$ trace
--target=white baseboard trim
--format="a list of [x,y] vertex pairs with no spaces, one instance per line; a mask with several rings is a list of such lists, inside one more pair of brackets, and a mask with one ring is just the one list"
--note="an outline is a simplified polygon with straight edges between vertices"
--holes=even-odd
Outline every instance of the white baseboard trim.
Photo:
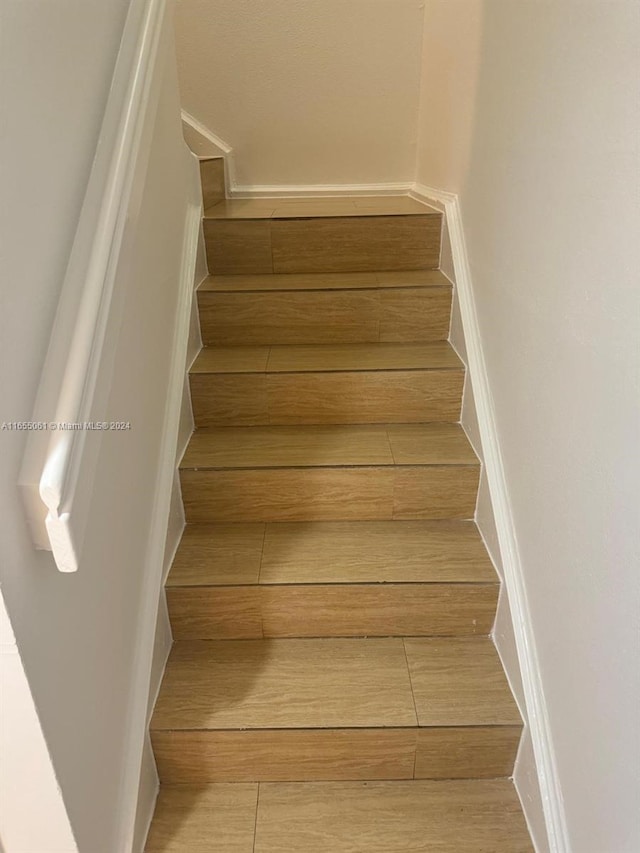
[[233,147],[214,133],[186,110],[181,110],[182,122],[187,129],[184,134],[189,137],[189,141],[192,151],[201,158],[220,156],[225,157],[225,175],[227,198],[276,198],[362,196],[371,196],[408,194],[415,185],[412,181],[361,184],[267,185],[239,185],[237,182]]
[[144,851],[146,840],[153,817],[159,787],[157,770],[149,733],[147,733],[144,744],[141,765],[138,793],[138,807],[132,849],[134,851]]
[[[158,789],[157,773],[154,785],[150,784],[151,767],[145,757],[148,719],[162,676],[169,648],[170,630],[165,608],[161,606],[163,576],[168,559],[167,551],[175,550],[180,531],[174,529],[168,536],[174,492],[176,462],[188,348],[198,244],[202,212],[200,201],[192,200],[186,213],[178,302],[171,350],[172,354],[155,493],[143,581],[143,609],[140,614],[139,642],[135,654],[134,694],[132,698],[128,743],[129,771],[123,781],[121,796],[121,839],[117,849],[141,853],[153,812]],[[138,803],[134,813],[131,804]]]
[[376,196],[408,194],[414,185],[409,182],[401,182],[397,183],[353,184],[284,185],[250,185],[240,186],[232,184],[230,188],[230,194],[232,198],[262,198],[330,197],[353,196]]
[[[468,367],[476,408],[485,467],[494,514],[506,590],[512,615],[516,647],[521,671],[528,724],[540,788],[550,853],[567,853],[571,851],[562,795],[554,752],[552,738],[521,563],[496,425],[492,398],[483,353],[458,196],[416,183],[410,194],[418,199],[437,204],[446,213],[457,291],[468,358]],[[528,817],[531,826],[535,822]],[[523,800],[525,811],[528,804]]]

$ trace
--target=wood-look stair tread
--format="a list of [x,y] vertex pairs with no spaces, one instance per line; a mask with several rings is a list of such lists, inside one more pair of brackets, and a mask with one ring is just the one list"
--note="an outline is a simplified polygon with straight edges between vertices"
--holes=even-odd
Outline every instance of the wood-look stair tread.
[[440,270],[410,270],[405,271],[356,272],[334,273],[305,273],[246,275],[209,275],[198,287],[199,292],[231,292],[307,291],[326,290],[332,291],[394,288],[441,287],[451,288],[451,282]]
[[356,217],[400,215],[410,215],[441,216],[440,212],[426,204],[406,196],[384,196],[386,197],[320,198],[284,198],[241,199],[221,200],[207,208],[204,213],[205,219],[287,219],[329,217]]
[[185,529],[167,581],[167,587],[289,584],[440,583],[497,583],[497,576],[475,524],[463,521],[357,521],[349,522],[190,524]]
[[151,731],[350,728],[485,726],[518,726],[522,723],[495,649],[489,638],[423,638],[345,639],[325,638],[319,639],[177,641],[173,646],[151,724]]
[[210,853],[214,848],[227,853],[403,853],[430,851],[441,853],[534,853],[517,794],[510,779],[478,780],[351,782],[263,782],[259,783],[162,786],[145,853]]
[[451,345],[445,341],[424,343],[373,343],[242,346],[207,347],[202,349],[191,369],[191,374],[224,373],[249,373],[328,372],[415,370],[464,370],[464,366]]
[[280,427],[276,426],[211,428],[198,430],[193,435],[181,464],[181,469],[197,469],[388,466],[401,465],[478,466],[479,462],[461,426],[457,424],[431,423],[427,424],[348,425]]

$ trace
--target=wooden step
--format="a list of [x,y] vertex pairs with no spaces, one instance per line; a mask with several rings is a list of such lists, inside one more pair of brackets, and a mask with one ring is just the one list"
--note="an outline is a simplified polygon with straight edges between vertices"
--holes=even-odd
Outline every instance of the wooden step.
[[241,425],[346,424],[438,421],[458,422],[460,414],[465,368],[448,342],[428,344],[355,344],[266,347],[213,347],[202,350],[191,370],[190,378],[194,416],[197,427]]
[[451,283],[438,271],[410,271],[406,272],[244,276],[211,276],[199,287],[198,296],[201,330],[205,345],[220,345],[397,342],[444,340],[448,337],[452,294]]
[[199,286],[199,294],[208,292],[219,293],[302,291],[312,292],[321,291],[404,289],[442,287],[451,288],[451,282],[441,271],[437,270],[426,270],[358,272],[236,275],[228,274],[210,274]]
[[229,427],[196,430],[181,464],[182,493],[188,522],[253,521],[374,520],[445,518],[464,519],[473,517],[479,477],[479,463],[461,427],[453,424],[393,424],[368,426]]
[[474,524],[466,522],[331,522],[303,524],[188,525],[167,581],[168,604],[174,639],[221,639],[336,636],[487,635],[492,627],[497,602],[498,580]]
[[210,853],[213,849],[231,853],[426,853],[534,853],[518,797],[510,779],[476,780],[362,782],[338,782],[214,784],[198,786],[162,786],[145,853]]
[[434,269],[439,265],[442,213],[408,197],[387,197],[382,199],[288,199],[232,200],[217,204],[205,211],[204,231],[209,271],[224,274],[264,274]]
[[346,779],[477,778],[510,774],[522,724],[492,642],[487,638],[388,638],[380,639],[197,640],[177,642],[173,647],[150,728],[161,781],[180,782]]

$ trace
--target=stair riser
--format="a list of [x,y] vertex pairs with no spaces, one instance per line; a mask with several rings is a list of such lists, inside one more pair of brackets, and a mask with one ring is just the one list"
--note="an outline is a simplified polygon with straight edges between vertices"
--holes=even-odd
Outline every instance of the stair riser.
[[442,216],[438,213],[429,215],[322,217],[299,219],[204,219],[204,231],[209,269],[212,274],[261,274],[436,269],[439,264]]
[[156,731],[151,735],[161,782],[171,784],[214,782],[411,779],[497,778],[511,775],[521,733],[519,726],[382,729],[275,730]]
[[231,470],[185,470],[181,472],[182,492],[187,522],[240,521],[273,521],[435,519],[469,519],[473,517],[479,480],[479,467],[475,465],[434,465],[430,466],[378,466],[319,468],[286,468]]
[[464,379],[463,370],[379,371],[257,374],[192,374],[190,378],[193,408],[196,425],[202,427],[239,425],[245,426],[266,425],[399,423],[432,421],[455,422],[459,420]]
[[446,340],[449,332],[452,293],[450,287],[430,287],[357,291],[299,291],[260,293],[227,293],[200,292],[198,297],[201,331],[205,345],[224,345],[337,343],[418,342]]
[[498,589],[496,584],[311,584],[305,585],[269,585],[168,588],[167,597],[174,639],[247,639],[301,637],[489,635],[495,617]]

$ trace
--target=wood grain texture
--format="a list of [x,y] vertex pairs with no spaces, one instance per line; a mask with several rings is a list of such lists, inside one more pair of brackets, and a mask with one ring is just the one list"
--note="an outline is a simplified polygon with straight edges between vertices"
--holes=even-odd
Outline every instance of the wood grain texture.
[[202,334],[205,345],[263,345],[343,343],[436,341],[447,339],[449,327],[452,293],[450,286],[397,289],[385,289],[285,291],[246,293],[199,291],[198,298]]
[[266,380],[267,388],[268,422],[272,424],[363,424],[436,421],[441,422],[455,422],[459,421],[464,377],[463,371],[444,370],[414,371],[389,371],[291,374],[269,375]]
[[173,647],[152,722],[152,729],[316,728],[434,726],[522,726],[519,712],[511,695],[494,646],[489,638],[330,639],[313,639],[214,641],[179,641]]
[[263,637],[402,636],[488,634],[494,622],[498,585],[438,584],[314,585],[303,586],[287,585],[259,586]]
[[[295,291],[246,294],[199,292],[198,299],[202,334],[204,345],[289,344],[378,341],[381,309],[379,292],[373,290],[335,291]],[[451,295],[444,289],[444,298],[439,301],[444,303]]]
[[341,217],[321,219],[272,220],[273,273],[398,270],[438,268],[440,248],[441,215],[428,215]]
[[412,853],[416,851],[438,851],[442,853],[532,853],[533,849],[515,790],[509,780],[400,781],[330,782],[184,785],[162,786],[146,848],[146,853],[247,853],[353,853]]
[[[427,582],[497,582],[497,576],[474,522],[436,521],[338,521],[334,522],[284,523],[266,525],[259,581],[267,584],[308,583]],[[218,577],[209,573],[208,578]]]
[[479,461],[463,429],[457,424],[425,423],[421,424],[388,424],[387,433],[393,454],[394,462],[401,465],[440,464],[463,465],[478,465]]
[[459,638],[435,639],[410,639],[404,641],[420,726],[457,725],[521,725],[521,718],[511,692],[494,645],[489,638],[463,639]]
[[392,518],[399,520],[426,519],[470,519],[474,517],[480,474],[479,465],[447,465],[437,466],[433,465],[426,468],[421,466],[398,466],[394,469]]
[[312,637],[486,635],[490,632],[495,615],[498,584],[314,584],[288,584],[272,585],[175,587],[167,589],[167,599],[174,639],[222,639]]
[[239,346],[227,346],[205,347],[199,353],[190,369],[190,375],[217,373],[228,374],[247,373],[260,373],[266,371],[268,361],[271,350],[270,346],[257,345],[251,346]]
[[353,198],[354,204],[357,209],[368,213],[383,214],[402,214],[406,213],[425,214],[436,214],[439,212],[430,205],[407,196],[384,196],[376,197],[372,196],[368,197],[366,196]]
[[[286,466],[317,466],[393,464],[386,427],[366,426],[334,425],[335,426],[281,427],[266,426],[247,428],[224,427],[198,430],[193,436],[183,459],[181,468],[240,468]],[[440,430],[434,443],[434,458],[448,450],[447,436]],[[458,442],[461,431],[451,430],[451,442]]]
[[236,524],[188,525],[184,531],[167,580],[167,587],[206,583],[231,584],[256,584],[259,578],[263,543],[265,532],[265,524]]
[[148,853],[416,853],[532,853],[518,798],[509,781],[495,778],[511,774],[523,725],[489,634],[495,614],[499,584],[473,519],[481,464],[458,422],[465,369],[448,342],[453,286],[438,269],[442,214],[410,198],[268,199],[224,200],[223,170],[203,163],[206,250],[212,275],[199,287],[198,302],[205,345],[189,374],[197,429],[184,456],[180,473],[187,525],[167,581],[167,601],[175,640],[149,729],[163,786],[146,849]]
[[427,369],[460,371],[464,366],[451,346],[446,340],[426,343],[391,343],[337,344],[290,346],[271,346],[267,361],[267,372],[361,371],[377,370],[382,371]]
[[522,725],[509,726],[429,727],[418,729],[414,778],[419,779],[486,778],[508,777],[512,774],[522,731]]
[[457,424],[423,423],[418,424],[299,426],[265,426],[245,428],[227,427],[202,429],[195,432],[184,455],[180,468],[241,468],[245,467],[367,465],[373,464],[479,466],[478,460],[461,426]]
[[497,583],[497,576],[474,522],[460,521],[407,521],[357,522],[339,522],[194,524],[186,525],[167,582],[167,586],[272,584],[347,583]]
[[153,732],[152,741],[162,783],[181,784],[190,782],[332,780],[491,778],[508,777],[512,772],[521,733],[521,726],[486,726],[452,727],[328,729],[196,730],[173,731],[161,730]]
[[263,637],[262,616],[260,589],[256,584],[244,586],[184,587],[171,587],[167,589],[167,603],[174,640],[192,639],[254,639]]
[[[393,290],[389,289],[380,290],[380,315],[379,338],[380,342],[417,341],[426,341],[433,340],[442,335],[443,315],[451,305],[448,291],[441,292],[439,288],[420,288],[416,289]],[[450,310],[445,322],[448,334],[450,322]]]
[[223,202],[225,198],[225,164],[223,158],[201,159],[199,163],[202,189],[203,205],[205,209]]
[[294,640],[184,641],[175,644],[171,652],[151,725],[151,729],[236,728],[314,728],[392,726],[415,726],[417,722],[402,639],[298,639]]
[[413,774],[416,750],[417,732],[416,728],[335,729],[300,729],[176,731],[155,731],[152,740],[161,781],[171,783],[224,781],[273,781],[339,779],[411,779]]
[[201,292],[207,291],[222,292],[287,290],[331,290],[385,287],[418,287],[441,286],[452,287],[449,280],[440,270],[412,270],[402,271],[335,273],[310,273],[258,275],[210,275],[202,282],[199,288]]
[[264,198],[230,199],[212,211],[207,211],[207,216],[219,219],[256,218],[309,218],[343,216],[383,215],[402,215],[409,214],[438,215],[438,210],[424,203],[405,195],[404,196],[364,197],[286,198]]
[[289,345],[211,346],[202,349],[190,370],[190,374],[224,374],[344,371],[438,369],[462,370],[464,366],[451,345],[446,341],[413,343],[354,343]]
[[146,853],[208,853],[215,849],[225,853],[253,853],[254,833],[258,793],[258,784],[219,784],[218,785],[196,786],[162,787],[156,805],[155,813],[145,848]]
[[464,376],[464,370],[437,370],[383,370],[348,372],[342,371],[264,374],[193,374],[190,378],[195,427],[271,425],[365,424],[403,422],[458,422],[460,414]]
[[518,797],[509,780],[463,781],[440,782],[422,781],[353,783],[265,783],[261,785],[254,853],[399,853],[426,851],[441,853],[533,853]]
[[270,225],[268,220],[217,220],[205,219],[203,225],[206,251],[209,270],[213,272],[238,274],[247,273],[269,273],[273,271],[272,261]]
[[214,374],[194,373],[189,377],[193,415],[196,428],[219,426],[250,426],[269,425],[271,422],[269,410],[269,384],[264,374]]
[[473,517],[479,478],[479,466],[434,466],[282,468],[234,470],[182,470],[181,475],[182,491],[187,522],[235,521],[350,521],[432,519],[469,519]]

